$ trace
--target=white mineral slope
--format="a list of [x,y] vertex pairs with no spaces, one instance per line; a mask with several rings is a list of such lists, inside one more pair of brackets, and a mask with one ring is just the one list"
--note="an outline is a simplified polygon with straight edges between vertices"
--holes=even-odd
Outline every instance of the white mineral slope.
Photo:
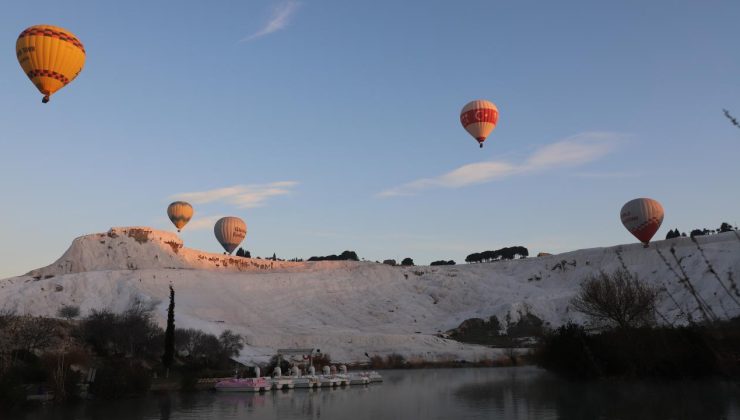
[[684,238],[655,242],[647,249],[638,244],[581,250],[547,257],[454,266],[393,267],[369,262],[332,262],[296,263],[231,257],[184,248],[180,239],[171,233],[140,227],[114,228],[106,233],[79,237],[57,262],[22,276],[0,280],[0,308],[53,317],[62,305],[78,305],[83,315],[94,309],[109,309],[120,312],[137,305],[153,308],[156,320],[164,326],[170,282],[176,290],[176,323],[178,328],[195,328],[216,334],[228,328],[246,336],[247,345],[241,355],[244,360],[263,361],[281,347],[318,347],[340,361],[362,361],[368,355],[398,353],[406,357],[430,360],[497,358],[502,354],[498,350],[462,344],[435,335],[456,327],[467,318],[497,316],[500,320],[514,322],[529,311],[554,327],[568,321],[583,321],[568,305],[582,279],[601,270],[611,272],[623,266],[662,289],[658,312],[668,322],[686,323],[689,318],[700,320],[707,316],[726,318],[740,315],[740,295],[736,278],[740,270],[740,235],[732,232],[692,239]]

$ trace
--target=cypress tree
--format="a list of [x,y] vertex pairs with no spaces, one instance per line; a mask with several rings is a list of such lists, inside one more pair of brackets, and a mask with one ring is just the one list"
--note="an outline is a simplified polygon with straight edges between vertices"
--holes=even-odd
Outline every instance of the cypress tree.
[[174,318],[174,313],[175,301],[174,303],[175,293],[171,283],[169,287],[170,291],[170,300],[168,310],[167,324],[165,334],[165,339],[164,352],[162,359],[163,364],[166,369],[166,375],[168,378],[169,370],[174,360],[174,333],[175,329]]

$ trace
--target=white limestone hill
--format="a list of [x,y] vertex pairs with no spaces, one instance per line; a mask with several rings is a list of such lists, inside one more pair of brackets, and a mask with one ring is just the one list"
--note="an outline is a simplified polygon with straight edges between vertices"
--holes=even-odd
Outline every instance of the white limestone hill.
[[125,227],[77,238],[58,261],[22,276],[0,280],[0,309],[54,317],[62,305],[79,305],[83,316],[93,309],[110,309],[121,312],[137,304],[153,309],[156,320],[164,326],[170,282],[176,290],[176,327],[195,328],[216,334],[228,328],[245,336],[247,345],[241,355],[243,360],[264,361],[278,348],[317,347],[339,361],[363,361],[368,355],[398,353],[406,357],[430,360],[498,358],[501,350],[455,342],[436,336],[470,318],[497,316],[500,320],[514,322],[527,311],[555,327],[570,320],[583,321],[568,305],[582,279],[601,270],[611,272],[623,266],[662,289],[659,307],[660,315],[670,322],[683,323],[709,316],[727,318],[740,315],[740,279],[740,236],[737,231],[701,237],[658,241],[645,248],[638,244],[582,250],[544,257],[451,266],[394,267],[370,262],[286,262],[234,257],[188,249],[175,234],[144,227]]

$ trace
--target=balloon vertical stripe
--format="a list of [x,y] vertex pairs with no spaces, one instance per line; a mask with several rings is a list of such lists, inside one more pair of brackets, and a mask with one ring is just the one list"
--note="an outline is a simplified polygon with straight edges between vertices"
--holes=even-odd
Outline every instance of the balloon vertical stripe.
[[194,212],[192,207],[189,203],[181,201],[177,201],[170,204],[167,209],[167,213],[168,217],[178,230],[182,229],[192,218]]
[[247,227],[245,223],[242,219],[235,217],[225,217],[218,220],[214,226],[214,233],[217,239],[224,249],[230,254],[239,246],[246,236],[247,232]]
[[621,221],[627,230],[635,236],[639,240],[647,245],[661,225],[664,217],[664,210],[661,204],[655,200],[648,198],[637,198],[626,203],[622,208],[620,214]]

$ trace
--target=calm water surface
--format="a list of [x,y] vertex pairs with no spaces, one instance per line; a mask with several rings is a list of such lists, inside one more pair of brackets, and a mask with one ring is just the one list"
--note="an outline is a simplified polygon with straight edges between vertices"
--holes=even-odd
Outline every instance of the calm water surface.
[[385,382],[364,387],[358,386],[343,389],[301,390],[270,392],[262,394],[226,394],[213,392],[179,393],[155,395],[144,398],[110,402],[92,401],[69,407],[47,406],[11,415],[9,419],[34,420],[80,420],[199,419],[205,420],[226,419],[350,419],[354,420],[405,419],[678,419],[740,419],[740,385],[720,382],[680,382],[676,383],[622,382],[572,383],[532,367],[511,368],[445,369],[382,371]]

